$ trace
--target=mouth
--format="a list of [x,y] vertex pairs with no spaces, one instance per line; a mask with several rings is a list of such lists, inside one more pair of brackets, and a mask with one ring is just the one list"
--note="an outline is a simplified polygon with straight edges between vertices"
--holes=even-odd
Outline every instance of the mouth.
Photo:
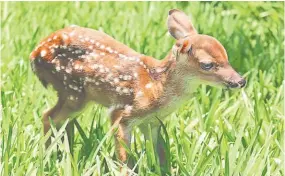
[[227,90],[233,90],[238,88],[233,88],[229,85],[228,84],[224,84],[224,89]]
[[228,89],[239,89],[244,87],[245,85],[246,84],[242,84],[231,82],[224,82],[225,87]]
[[246,82],[245,84],[244,82],[242,83],[236,83],[227,81],[213,82],[204,80],[200,82],[211,86],[212,86],[220,88],[223,88],[227,90],[232,89],[240,89],[244,87],[245,87]]

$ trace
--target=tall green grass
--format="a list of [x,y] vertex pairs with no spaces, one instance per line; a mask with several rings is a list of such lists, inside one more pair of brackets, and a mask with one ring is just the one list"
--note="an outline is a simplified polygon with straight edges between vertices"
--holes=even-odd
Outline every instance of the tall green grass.
[[[29,54],[42,38],[54,31],[69,25],[74,24],[103,31],[139,52],[161,59],[168,53],[174,43],[174,39],[168,35],[166,24],[168,9],[178,8],[186,12],[191,18],[197,30],[201,33],[211,35],[218,39],[226,47],[231,65],[247,78],[248,83],[245,89],[238,91],[230,91],[201,86],[187,105],[182,107],[169,116],[162,127],[159,139],[164,145],[169,161],[167,167],[159,168],[158,159],[151,140],[145,141],[138,129],[133,130],[132,147],[128,150],[136,165],[136,175],[159,175],[163,173],[174,175],[284,175],[284,32],[284,2],[48,2],[1,2],[1,93],[2,115],[0,133],[0,174],[6,175],[118,175],[121,163],[116,159],[112,132],[110,130],[110,123],[105,109],[98,105],[90,105],[77,116],[80,124],[76,131],[73,156],[67,142],[59,140],[62,136],[67,138],[63,128],[59,130],[53,129],[56,139],[48,149],[44,151],[44,143],[47,138],[43,136],[41,118],[42,112],[55,104],[57,94],[51,89],[45,90],[31,70],[28,58]],[[61,151],[61,157],[57,157],[57,150]]]

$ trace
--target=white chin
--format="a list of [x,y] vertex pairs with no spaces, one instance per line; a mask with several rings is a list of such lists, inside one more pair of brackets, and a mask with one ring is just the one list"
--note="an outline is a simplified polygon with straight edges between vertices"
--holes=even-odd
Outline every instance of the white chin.
[[227,86],[226,85],[222,83],[212,82],[207,81],[203,81],[202,83],[213,87],[220,88],[227,88]]

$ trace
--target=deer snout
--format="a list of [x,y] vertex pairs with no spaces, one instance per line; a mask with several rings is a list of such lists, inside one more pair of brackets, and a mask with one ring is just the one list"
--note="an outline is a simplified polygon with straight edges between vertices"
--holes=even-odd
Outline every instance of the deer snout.
[[246,81],[243,77],[238,83],[242,89],[246,84]]
[[238,80],[234,80],[234,79],[227,81],[227,86],[230,88],[243,88],[246,84],[246,80],[244,78],[240,77]]
[[219,69],[216,73],[222,80],[225,86],[229,88],[241,88],[245,87],[246,83],[246,80],[238,73],[229,65],[229,66],[222,68]]

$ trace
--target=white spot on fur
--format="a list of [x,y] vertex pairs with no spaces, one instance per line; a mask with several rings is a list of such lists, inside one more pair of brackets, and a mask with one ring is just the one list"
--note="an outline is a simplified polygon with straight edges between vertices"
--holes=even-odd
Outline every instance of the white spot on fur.
[[63,49],[67,49],[67,46],[63,45],[59,46]]
[[113,67],[117,69],[120,69],[122,67],[118,65],[114,65]]
[[[112,73],[110,73],[106,76],[106,79],[108,79],[108,80],[112,78],[113,74]],[[107,69],[107,68],[106,68]],[[107,70],[106,71],[107,71]]]
[[64,34],[62,34],[62,38],[65,40],[67,40],[69,38],[68,35]]
[[146,84],[145,88],[150,89],[152,87],[152,83],[147,83],[149,84]]
[[83,52],[80,50],[75,50],[75,54],[79,54]]
[[101,78],[100,80],[101,82],[105,82],[107,81],[103,78]]
[[118,77],[117,79],[116,77],[114,80],[115,83],[118,83],[119,81]]
[[140,97],[143,96],[143,92],[142,91],[139,91],[136,93],[136,97]]
[[98,58],[98,54],[94,53],[96,52],[91,52],[93,53],[90,53],[90,57],[91,55],[95,60],[97,56]]
[[71,37],[75,35],[75,31],[71,31],[73,32],[69,33],[70,38]]
[[123,80],[128,80],[128,75],[124,75],[123,78]]
[[136,78],[138,77],[138,73],[135,72],[134,75],[135,79]]
[[129,93],[129,89],[128,88],[124,88],[122,92],[128,94]]
[[75,100],[75,97],[72,95],[71,94],[68,98],[71,100]]
[[122,59],[124,59],[126,56],[122,54],[119,54],[119,57]]
[[133,106],[127,105],[126,104],[124,108],[129,114],[133,108]]
[[116,87],[116,92],[120,92],[121,91],[121,87]]
[[104,68],[100,68],[99,72],[104,73],[105,72]]
[[96,64],[95,63],[92,67],[93,69],[97,69],[99,66]]
[[41,54],[41,57],[45,57],[47,53],[47,51],[46,50],[42,50],[40,54]]
[[66,72],[70,74],[72,71],[72,69],[70,68],[66,68]]
[[106,49],[109,53],[113,53],[113,50],[109,47],[106,48]]
[[106,47],[102,44],[100,47],[100,49],[104,49]]
[[76,69],[79,69],[80,66],[77,64],[73,67]]

